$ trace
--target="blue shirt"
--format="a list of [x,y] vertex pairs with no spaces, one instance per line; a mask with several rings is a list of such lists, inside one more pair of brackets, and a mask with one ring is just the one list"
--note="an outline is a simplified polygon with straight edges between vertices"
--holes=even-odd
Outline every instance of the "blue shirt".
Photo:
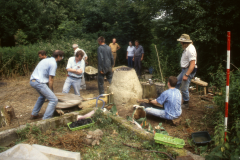
[[76,64],[75,55],[74,57],[70,57],[68,61],[68,63],[66,69],[72,68],[73,69],[78,69],[76,70],[81,69],[83,71],[82,74],[78,75],[80,74],[71,73],[73,72],[68,72],[68,75],[74,77],[78,78],[82,77],[82,75],[84,72],[85,65],[85,61],[83,59],[77,63]]
[[144,55],[144,50],[142,46],[140,45],[139,44],[137,49],[136,46],[134,47],[133,52],[135,57],[141,57],[142,55],[143,53]]
[[178,118],[181,114],[182,113],[181,104],[182,96],[179,90],[175,88],[173,89],[169,89],[165,91],[157,98],[157,102],[162,105],[164,104],[165,113],[173,117],[174,118]]
[[47,58],[40,61],[37,66],[34,70],[31,76],[30,80],[34,80],[34,79],[40,83],[48,83],[49,81],[49,76],[55,76],[57,67],[57,64],[55,58],[51,57],[52,58]]

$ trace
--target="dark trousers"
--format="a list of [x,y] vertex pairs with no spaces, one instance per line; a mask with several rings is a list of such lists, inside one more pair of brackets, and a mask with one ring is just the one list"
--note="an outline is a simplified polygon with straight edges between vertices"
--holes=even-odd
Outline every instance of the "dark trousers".
[[112,71],[110,71],[105,74],[101,74],[99,70],[98,75],[98,84],[99,94],[104,94],[104,77],[106,76],[107,79],[110,84],[111,84],[112,78]]
[[133,59],[132,61],[133,57],[134,56],[128,56],[128,67],[134,68],[133,67]]
[[134,67],[137,74],[139,77],[141,74],[141,57],[135,57],[134,60]]

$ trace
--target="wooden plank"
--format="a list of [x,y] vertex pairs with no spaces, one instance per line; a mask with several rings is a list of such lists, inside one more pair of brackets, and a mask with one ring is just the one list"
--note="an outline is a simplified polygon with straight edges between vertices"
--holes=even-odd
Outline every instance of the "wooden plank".
[[192,79],[191,82],[197,84],[201,86],[208,86],[208,83],[200,80],[198,81],[196,81]]

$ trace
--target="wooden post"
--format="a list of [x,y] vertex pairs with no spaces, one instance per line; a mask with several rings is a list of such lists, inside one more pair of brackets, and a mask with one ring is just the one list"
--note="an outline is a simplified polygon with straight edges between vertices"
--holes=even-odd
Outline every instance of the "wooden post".
[[204,95],[206,95],[207,94],[206,87],[204,87]]
[[155,47],[157,54],[159,66],[160,71],[162,80],[163,83],[163,77],[161,69],[160,64],[158,53],[156,46],[155,44]]

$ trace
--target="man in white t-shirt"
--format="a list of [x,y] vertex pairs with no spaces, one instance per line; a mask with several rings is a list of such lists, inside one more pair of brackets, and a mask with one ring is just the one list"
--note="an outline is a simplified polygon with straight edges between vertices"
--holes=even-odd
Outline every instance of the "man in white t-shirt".
[[[192,78],[195,76],[197,68],[196,61],[197,63],[197,53],[192,41],[190,38],[190,36],[186,34],[182,34],[180,38],[176,40],[180,42],[184,51],[183,51],[180,64],[182,69],[181,73],[179,74],[177,78],[178,80],[176,87],[176,88],[181,90],[182,91],[183,99],[183,103],[182,108],[187,109],[189,109],[189,86]],[[181,89],[180,87],[181,85]]]
[[129,45],[127,49],[127,54],[126,58],[128,61],[128,67],[134,68],[133,67],[133,59],[132,61],[134,54],[133,49],[134,51],[134,46],[132,46],[132,42],[130,40]]
[[[79,46],[77,44],[73,44],[73,46],[72,46],[74,50],[74,57],[79,50],[83,51],[84,55],[82,58],[82,60],[86,61],[85,62],[85,65],[88,63],[86,62],[88,58],[88,57],[84,50],[77,47]],[[82,74],[82,78],[80,86],[80,90],[86,90],[86,86],[84,74]]]

